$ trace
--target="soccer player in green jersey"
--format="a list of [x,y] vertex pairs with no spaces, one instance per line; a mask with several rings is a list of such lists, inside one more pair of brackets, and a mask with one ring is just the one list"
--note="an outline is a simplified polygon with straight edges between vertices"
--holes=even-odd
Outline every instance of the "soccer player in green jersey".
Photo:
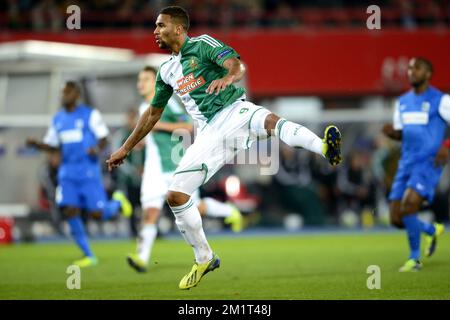
[[341,160],[341,135],[337,127],[328,125],[322,139],[305,127],[277,116],[265,108],[254,104],[246,100],[244,89],[235,87],[234,83],[241,80],[246,70],[237,52],[220,41],[207,35],[188,37],[189,19],[187,12],[181,7],[173,6],[162,9],[157,18],[154,33],[156,41],[160,48],[169,50],[172,54],[169,60],[161,65],[157,77],[154,96],[149,108],[141,116],[136,127],[124,144],[110,156],[107,162],[110,170],[121,165],[127,155],[139,141],[149,133],[160,118],[169,100],[174,92],[179,96],[191,117],[199,123],[199,130],[194,142],[186,151],[176,170],[167,195],[167,201],[175,217],[176,224],[186,241],[194,250],[195,262],[190,272],[183,277],[179,284],[179,289],[188,289],[197,285],[204,275],[220,266],[220,261],[209,245],[202,227],[202,222],[198,209],[193,203],[191,196],[201,185],[205,183],[225,164],[235,157],[240,150],[248,149],[251,144],[259,138],[264,139],[274,135],[290,146],[305,149],[321,155],[328,160],[331,165],[338,165]]
[[[139,272],[146,272],[155,238],[157,234],[157,222],[164,204],[168,188],[173,179],[175,170],[184,150],[177,138],[172,133],[180,132],[190,139],[193,126],[180,102],[173,96],[168,102],[158,122],[153,128],[152,134],[147,135],[145,139],[146,149],[145,162],[142,179],[140,199],[143,211],[142,227],[139,233],[137,251],[128,255],[127,260],[129,265]],[[224,218],[224,222],[231,225],[231,229],[235,232],[240,232],[243,227],[242,215],[236,207],[227,203],[222,203],[212,198],[206,198],[200,199],[198,189],[191,195],[202,216]],[[157,72],[154,68],[147,66],[140,71],[137,82],[137,89],[144,100],[140,106],[139,113],[143,114],[148,107],[155,94],[155,84]]]

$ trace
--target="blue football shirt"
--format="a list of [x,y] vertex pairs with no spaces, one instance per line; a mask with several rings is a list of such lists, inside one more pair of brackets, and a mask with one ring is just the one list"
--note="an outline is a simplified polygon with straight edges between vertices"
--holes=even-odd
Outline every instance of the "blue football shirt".
[[447,123],[450,123],[450,96],[443,93],[434,87],[430,86],[426,91],[418,95],[412,90],[399,97],[395,107],[394,116],[394,129],[402,131],[402,147],[400,165],[421,161],[434,157],[442,144],[444,137]]
[[84,105],[78,105],[73,111],[69,112],[64,109],[60,110],[53,118],[44,138],[44,143],[61,150],[62,159],[58,174],[59,179],[76,179],[99,178],[101,174],[100,166],[97,157],[88,155],[88,149],[97,145],[99,139],[105,138],[109,133],[108,129],[101,116],[99,111]]

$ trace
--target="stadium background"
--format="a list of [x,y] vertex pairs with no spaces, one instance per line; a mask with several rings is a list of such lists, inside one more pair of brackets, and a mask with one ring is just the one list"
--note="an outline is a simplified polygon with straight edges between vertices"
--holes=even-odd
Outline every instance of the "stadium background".
[[[450,1],[401,0],[383,1],[350,1],[340,0],[302,1],[263,0],[129,1],[108,0],[86,1],[57,1],[10,0],[0,3],[0,225],[4,243],[69,238],[68,231],[57,212],[53,212],[46,191],[48,157],[24,146],[27,136],[42,137],[52,114],[58,109],[61,86],[65,80],[74,79],[82,84],[84,101],[100,110],[114,133],[125,124],[125,110],[139,105],[140,100],[135,87],[137,73],[146,63],[157,66],[167,55],[156,47],[152,33],[155,18],[160,7],[172,4],[184,6],[191,15],[191,36],[207,33],[234,47],[240,54],[248,69],[244,82],[251,100],[320,133],[327,124],[334,123],[342,129],[344,140],[344,163],[335,170],[306,152],[293,152],[283,148],[280,155],[281,171],[273,176],[260,176],[258,166],[227,165],[201,192],[233,202],[245,213],[249,232],[269,228],[281,231],[364,229],[389,229],[386,197],[399,154],[398,145],[383,137],[380,132],[382,124],[391,120],[395,98],[409,88],[406,76],[408,59],[414,56],[424,56],[433,62],[435,71],[431,84],[450,93]],[[448,223],[450,182],[448,165],[443,175],[433,207],[424,209],[422,217]],[[102,223],[88,220],[88,229],[92,237],[132,238],[133,234],[126,220]],[[66,30],[67,7],[74,4],[81,8],[81,30]],[[370,14],[365,10],[371,3],[381,7],[381,30],[369,30],[365,24]],[[161,233],[178,233],[173,228],[171,214],[167,212],[160,222]],[[227,228],[216,220],[206,219],[204,223],[207,233],[219,232]],[[117,177],[109,175],[105,169],[105,183],[111,191],[118,186]],[[103,156],[108,157],[111,147]]]

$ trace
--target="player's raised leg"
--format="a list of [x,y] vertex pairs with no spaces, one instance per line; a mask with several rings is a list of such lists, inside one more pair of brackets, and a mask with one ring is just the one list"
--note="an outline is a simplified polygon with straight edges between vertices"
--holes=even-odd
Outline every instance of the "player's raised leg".
[[420,221],[422,231],[426,233],[425,242],[425,256],[427,257],[431,257],[434,253],[436,250],[438,238],[444,233],[444,229],[445,229],[443,224],[437,223],[431,224]]
[[86,203],[86,208],[92,217],[105,221],[110,220],[121,214],[125,217],[129,218],[132,213],[132,206],[125,194],[121,191],[116,191],[112,194],[112,198],[109,200],[100,177],[97,179],[92,179],[83,183],[81,187],[81,191]]
[[124,217],[129,218],[130,218],[133,212],[133,207],[131,203],[125,194],[125,193],[119,190],[115,190],[117,191],[114,191],[111,197],[113,199],[109,200],[109,205],[113,207],[113,211],[117,205],[118,202],[119,204],[119,210],[118,210]]
[[213,217],[220,218],[224,218],[224,222],[230,225],[233,232],[238,232],[242,231],[243,227],[243,218],[241,213],[236,206],[229,203],[224,203],[209,197],[205,197],[207,198],[202,198],[198,206],[200,214],[203,216]]
[[[327,159],[331,165],[338,165],[341,161],[341,134],[338,128],[332,124],[325,129],[323,139],[319,138],[317,135],[307,128],[301,125],[279,117],[271,112],[264,118],[264,128],[267,132],[267,134],[277,136],[285,143],[292,147],[300,147],[321,155]],[[252,123],[253,128],[260,126],[258,123]],[[256,117],[254,121],[258,121]]]

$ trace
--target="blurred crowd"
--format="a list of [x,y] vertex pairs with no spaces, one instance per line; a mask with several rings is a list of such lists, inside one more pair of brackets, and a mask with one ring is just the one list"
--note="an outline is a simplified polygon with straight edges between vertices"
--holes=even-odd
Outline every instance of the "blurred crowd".
[[369,5],[376,4],[381,8],[382,27],[400,27],[411,29],[422,27],[450,25],[450,0],[385,0],[381,1],[351,0],[306,0],[302,1],[288,0],[182,0],[178,1],[164,0],[8,0],[0,2],[0,27],[13,30],[51,31],[56,32],[65,30],[65,20],[68,16],[66,9],[71,5],[78,5],[81,9],[82,28],[97,29],[117,29],[153,27],[155,17],[161,8],[168,5],[180,5],[187,9],[190,15],[192,28],[216,28],[225,29],[235,27],[258,28],[266,27],[275,28],[332,27],[348,27],[365,28],[368,15],[365,10]]

